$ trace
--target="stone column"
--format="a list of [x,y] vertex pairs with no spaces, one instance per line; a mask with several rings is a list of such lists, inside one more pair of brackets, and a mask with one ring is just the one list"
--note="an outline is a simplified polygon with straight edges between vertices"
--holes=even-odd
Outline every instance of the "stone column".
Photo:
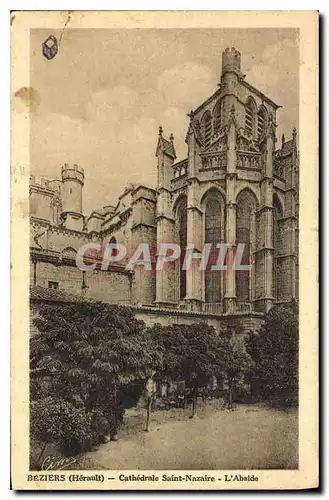
[[[160,126],[158,144],[156,154],[158,161],[158,189],[156,215],[157,235],[157,245],[158,251],[161,243],[176,243],[175,221],[172,208],[171,187],[171,181],[173,174],[172,166],[176,157],[172,134],[169,141],[164,139],[162,128]],[[165,262],[163,268],[156,271],[156,304],[160,307],[173,307],[177,304],[176,266],[176,262]]]
[[[193,252],[196,254],[202,252],[203,248],[203,214],[199,205],[197,194],[199,184],[197,178],[189,179],[188,192],[187,221],[187,246],[190,246],[194,248]],[[197,258],[192,260],[186,274],[186,300],[191,304],[191,308],[197,310],[201,310],[203,294],[202,292],[203,276],[203,272],[200,268],[200,261],[202,260]]]
[[233,267],[236,242],[236,179],[237,175],[236,170],[236,132],[235,109],[232,105],[228,126],[227,155],[226,189],[226,206],[225,243],[231,245],[227,252],[227,270],[225,273],[225,285],[224,308],[225,312],[234,313],[236,306],[235,273]]
[[282,257],[278,259],[283,263],[282,270],[287,280],[285,289],[281,296],[282,300],[290,300],[297,297],[297,282],[296,275],[298,272],[298,236],[297,232],[298,224],[298,220],[297,216],[298,210],[298,166],[296,138],[296,129],[294,129],[292,137],[293,147],[291,161],[286,167],[286,188],[285,195],[284,218],[282,222],[283,233],[282,236]]
[[[157,218],[156,216],[157,226],[157,245],[158,251],[161,244],[175,243],[176,241],[175,221],[172,212],[170,192],[163,189],[161,189],[158,195]],[[176,262],[165,262],[161,269],[156,270],[156,302],[159,307],[174,307],[176,304],[178,299],[177,295],[176,272]]]
[[258,227],[259,239],[259,246],[256,258],[257,259],[256,268],[258,284],[258,297],[256,303],[257,310],[267,312],[272,306],[274,301],[273,292],[273,155],[275,144],[275,128],[272,117],[270,115],[266,143],[266,147],[263,177],[261,183],[261,205],[257,214],[259,223]]

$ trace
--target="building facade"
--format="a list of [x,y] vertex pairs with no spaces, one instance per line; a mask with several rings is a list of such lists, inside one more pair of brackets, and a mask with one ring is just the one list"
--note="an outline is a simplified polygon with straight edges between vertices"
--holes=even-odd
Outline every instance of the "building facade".
[[[278,105],[247,82],[241,70],[241,55],[235,48],[223,51],[220,83],[217,90],[196,109],[189,113],[189,125],[186,136],[188,157],[177,163],[173,135],[166,139],[160,126],[156,152],[158,181],[155,189],[141,185],[129,186],[119,198],[116,206],[106,206],[86,217],[82,209],[82,194],[84,182],[84,170],[78,166],[63,165],[60,180],[47,181],[31,178],[30,191],[31,235],[31,286],[51,288],[135,307],[138,315],[147,321],[171,322],[205,320],[217,326],[229,319],[246,328],[254,327],[274,304],[298,299],[298,154],[296,129],[288,141],[283,135],[278,148],[276,134]],[[126,260],[110,265],[107,270],[82,271],[76,266],[75,255],[79,248],[89,242],[99,242],[103,253],[108,242],[124,244],[132,253],[139,243],[146,243],[156,251],[161,243],[178,243],[182,249],[181,257],[158,270],[136,265],[133,271],[126,269]],[[194,259],[190,268],[184,271],[181,264],[188,248],[193,247],[195,252],[202,252],[206,243],[211,245],[211,261],[216,262],[218,255],[217,244],[227,244],[226,271],[200,270],[199,260]],[[241,263],[250,264],[248,271],[235,270],[233,264],[239,242],[245,244]]]

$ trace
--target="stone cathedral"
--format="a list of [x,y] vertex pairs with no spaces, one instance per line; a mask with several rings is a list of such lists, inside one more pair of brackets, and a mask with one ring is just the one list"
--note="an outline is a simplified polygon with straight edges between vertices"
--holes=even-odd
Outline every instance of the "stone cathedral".
[[[219,86],[209,98],[189,113],[189,125],[186,134],[188,157],[177,163],[173,134],[166,138],[160,126],[156,150],[157,186],[153,188],[141,185],[127,186],[115,206],[105,206],[87,216],[83,214],[82,201],[84,170],[76,165],[63,165],[61,179],[49,180],[31,178],[30,186],[31,244],[31,307],[45,300],[73,300],[73,296],[83,295],[105,301],[130,305],[136,309],[136,314],[148,322],[191,322],[203,319],[216,326],[229,318],[246,329],[256,325],[273,304],[298,299],[298,209],[299,169],[296,128],[287,141],[283,134],[279,145],[276,136],[278,105],[248,82],[241,70],[241,54],[231,47],[222,53],[222,67]],[[183,249],[190,245],[201,252],[205,244],[230,244],[226,255],[227,271],[215,272],[210,269],[203,270],[195,263],[186,271],[182,270],[180,261],[168,263],[160,270],[147,271],[140,265],[130,272],[123,262],[110,265],[107,270],[81,271],[76,266],[75,255],[79,247],[91,241],[104,245],[115,242],[133,248],[142,242],[155,247],[162,243],[179,243]],[[238,242],[244,244],[243,262],[250,264],[250,270],[238,271],[231,266]]]

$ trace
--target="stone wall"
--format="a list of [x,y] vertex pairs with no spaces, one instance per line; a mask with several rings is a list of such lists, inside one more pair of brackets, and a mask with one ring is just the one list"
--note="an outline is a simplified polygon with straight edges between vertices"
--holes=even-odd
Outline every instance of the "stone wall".
[[81,270],[76,267],[74,261],[69,265],[39,261],[35,263],[31,262],[30,271],[30,283],[42,286],[46,288],[50,287],[52,282],[58,283],[58,289],[76,295],[84,294],[89,297],[106,302],[113,303],[130,304],[132,301],[132,275],[121,268],[117,269],[112,268],[107,271],[95,270],[85,271],[85,279]]
[[186,313],[181,311],[173,310],[174,311],[148,308],[134,308],[135,312],[137,318],[142,320],[148,325],[153,325],[158,323],[164,326],[175,324],[184,324],[191,325],[197,323],[206,323],[212,326],[218,331],[222,331],[228,324],[234,329],[237,334],[245,334],[251,331],[258,331],[260,328],[263,321],[264,315],[255,313],[251,314],[220,315],[222,316],[215,315]]
[[128,305],[132,302],[132,277],[130,273],[119,270],[110,269],[108,272],[97,270],[91,271],[87,271],[85,275],[86,276],[85,281],[87,285],[86,292],[86,297],[91,297],[106,302]]
[[[233,328],[236,334],[245,334],[251,331],[259,331],[264,317],[262,314],[245,314],[231,316],[227,315],[218,316],[212,315],[187,313],[183,312],[157,309],[153,309],[144,307],[133,307],[136,318],[144,321],[146,325],[151,326],[158,323],[164,326],[179,324],[192,325],[196,323],[206,323],[220,332],[228,325]],[[39,312],[41,301],[35,302],[32,301],[30,305],[30,335],[36,334],[37,330],[33,323],[33,319],[37,317]]]

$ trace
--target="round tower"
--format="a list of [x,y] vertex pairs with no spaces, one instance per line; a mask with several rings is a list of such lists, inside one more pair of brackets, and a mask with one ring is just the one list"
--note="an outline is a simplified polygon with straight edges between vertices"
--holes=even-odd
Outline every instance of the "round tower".
[[222,94],[222,124],[228,124],[231,110],[234,105],[236,119],[239,123],[240,117],[244,116],[244,110],[239,100],[239,80],[243,76],[241,72],[241,53],[233,47],[231,48],[226,48],[222,55],[222,71],[220,83]]
[[61,171],[62,175],[62,217],[65,221],[65,226],[72,229],[81,230],[83,225],[82,202],[82,190],[84,183],[84,170],[76,164],[72,165],[64,164]]
[[222,54],[222,75],[227,72],[232,72],[237,73],[239,76],[241,72],[241,56],[240,52],[233,47],[230,49],[231,48],[226,48],[224,52]]

